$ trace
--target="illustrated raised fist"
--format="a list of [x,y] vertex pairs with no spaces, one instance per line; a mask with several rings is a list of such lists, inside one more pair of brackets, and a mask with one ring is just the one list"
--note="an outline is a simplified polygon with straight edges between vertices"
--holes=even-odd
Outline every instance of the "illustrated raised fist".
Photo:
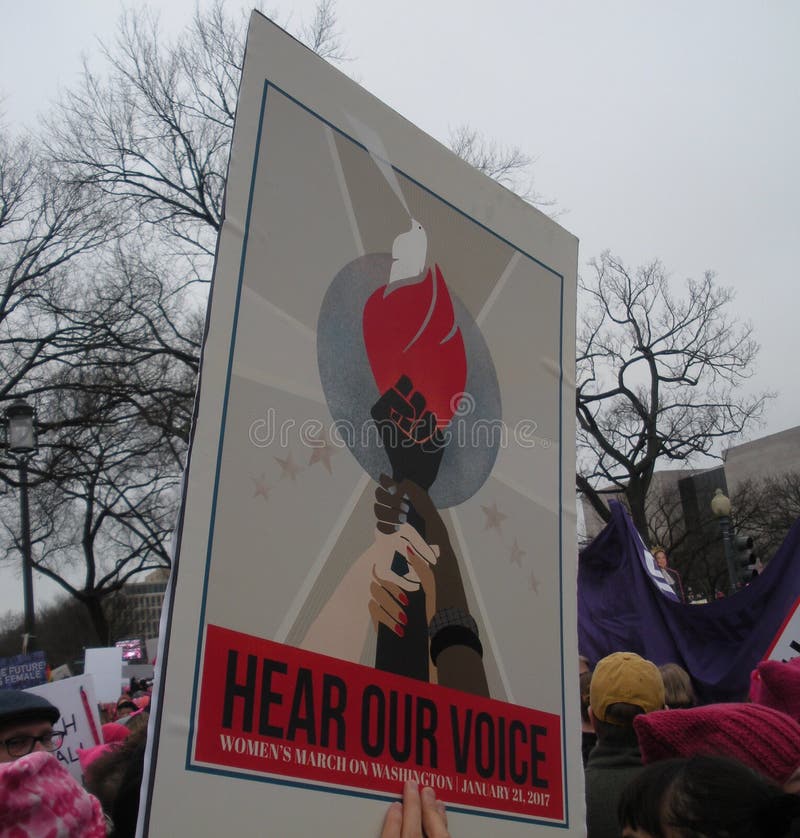
[[414,389],[413,383],[408,376],[402,375],[393,387],[384,392],[371,409],[371,414],[378,427],[383,444],[392,467],[393,477],[396,481],[408,479],[427,491],[436,479],[446,443],[446,437],[438,427],[436,415],[426,408],[426,399],[422,393]]

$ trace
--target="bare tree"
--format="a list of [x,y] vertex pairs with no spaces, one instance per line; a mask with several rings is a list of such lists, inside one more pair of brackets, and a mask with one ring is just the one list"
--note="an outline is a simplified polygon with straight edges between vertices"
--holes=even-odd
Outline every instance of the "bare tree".
[[449,148],[466,162],[512,191],[524,200],[541,209],[552,212],[556,204],[555,200],[545,198],[534,189],[533,169],[534,159],[516,146],[505,146],[485,136],[475,129],[466,124],[461,124],[450,132]]
[[[66,664],[72,667],[84,657],[85,649],[108,641],[98,635],[87,611],[81,603],[69,596],[61,596],[55,601],[43,607],[37,616],[36,648],[45,652],[48,664],[53,667]],[[19,655],[24,626],[21,615],[14,614],[4,621],[0,621],[0,656]],[[129,632],[130,622],[122,598],[113,597],[104,603],[112,627],[112,640],[121,639]]]
[[241,61],[240,52],[223,52],[229,46],[222,37],[212,41],[206,28],[197,28],[206,50],[214,50],[203,65],[197,51],[180,42],[174,47],[162,47],[156,18],[147,12],[128,11],[122,17],[116,43],[103,49],[109,74],[97,75],[85,64],[82,85],[66,93],[60,107],[48,122],[49,146],[54,158],[69,171],[74,181],[93,184],[104,192],[106,203],[116,207],[120,215],[130,214],[134,222],[154,225],[175,239],[178,248],[181,242],[210,256],[221,221],[225,175],[240,67],[228,62]]
[[318,0],[312,21],[301,25],[297,34],[300,40],[321,57],[333,62],[342,62],[348,60],[348,54],[343,44],[343,37],[338,25],[338,20],[335,0]]
[[[33,566],[85,606],[100,642],[109,643],[109,628],[103,603],[109,596],[119,591],[132,576],[171,564],[167,543],[174,524],[180,473],[174,462],[164,457],[161,431],[145,422],[125,404],[115,404],[88,388],[69,391],[57,390],[53,403],[45,406],[50,428],[38,457],[30,463]],[[8,559],[19,550],[20,538],[14,514],[2,514],[3,525],[7,533],[5,554]],[[74,416],[92,416],[92,422],[76,426]],[[1,502],[8,508],[16,502],[10,497]]]
[[[85,64],[81,85],[66,93],[48,124],[49,147],[54,159],[67,168],[77,182],[94,184],[122,214],[130,214],[136,224],[154,225],[174,249],[189,255],[212,257],[222,218],[225,179],[244,53],[246,17],[227,14],[223,0],[218,0],[207,10],[198,9],[183,35],[171,42],[162,41],[156,16],[147,10],[130,10],[122,15],[115,43],[102,46],[106,73],[98,74]],[[299,37],[329,60],[343,60],[345,53],[337,27],[334,0],[320,0],[311,23],[300,25]],[[210,278],[210,260],[202,264],[206,279]]]
[[34,379],[45,367],[60,362],[71,353],[71,344],[82,330],[64,320],[60,313],[62,302],[75,294],[74,274],[69,271],[78,261],[114,235],[115,222],[97,203],[96,196],[90,187],[67,182],[30,143],[10,139],[0,131],[0,401],[12,395],[23,381]]
[[768,394],[747,395],[742,386],[751,375],[758,348],[749,325],[738,321],[729,312],[733,292],[720,286],[710,271],[699,281],[688,280],[681,294],[674,294],[662,265],[657,260],[632,271],[608,251],[591,263],[594,276],[579,283],[583,312],[577,340],[576,396],[578,461],[577,486],[604,520],[610,519],[603,495],[623,494],[635,524],[645,540],[648,536],[646,501],[657,463],[689,461],[701,456],[719,457],[716,446],[720,440],[740,433],[760,418]]
[[731,498],[734,521],[738,532],[750,536],[754,539],[756,553],[763,564],[767,564],[782,543],[791,528],[800,518],[800,472],[790,471],[760,479],[750,479],[738,484]]
[[188,439],[204,322],[205,294],[195,292],[193,279],[181,284],[181,274],[175,272],[173,261],[158,255],[158,248],[150,248],[137,236],[106,252],[99,274],[77,306],[66,307],[62,314],[67,320],[83,327],[91,337],[81,353],[76,352],[68,371],[59,381],[50,380],[46,386],[102,394],[112,406],[124,404],[149,424],[162,430],[164,444],[170,448],[178,468]]
[[[81,83],[66,94],[46,126],[48,159],[21,144],[0,143],[0,398],[17,393],[21,384],[38,406],[42,451],[31,464],[35,567],[86,607],[100,639],[108,640],[108,627],[102,604],[134,575],[170,563],[166,547],[177,509],[177,487],[189,434],[206,299],[217,233],[222,221],[224,184],[243,57],[246,17],[229,16],[222,1],[196,15],[181,36],[169,43],[160,37],[156,18],[145,9],[123,14],[115,42],[105,45],[101,71],[85,66]],[[323,0],[311,25],[300,28],[312,47],[333,61],[343,56],[333,0]],[[12,508],[4,517],[6,559],[19,547]],[[0,463],[0,477],[13,488],[16,472]],[[0,504],[13,507],[15,499],[8,495]]]

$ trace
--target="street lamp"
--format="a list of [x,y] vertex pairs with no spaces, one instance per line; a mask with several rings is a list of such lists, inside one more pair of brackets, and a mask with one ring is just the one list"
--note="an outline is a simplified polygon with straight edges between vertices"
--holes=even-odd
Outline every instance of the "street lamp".
[[23,399],[19,398],[6,408],[4,425],[5,431],[4,448],[16,460],[19,471],[20,509],[23,562],[24,630],[23,652],[28,651],[28,646],[35,633],[35,621],[32,573],[32,557],[28,495],[28,459],[38,451],[35,409]]
[[723,493],[722,489],[717,488],[711,502],[711,511],[718,520],[722,535],[725,556],[729,578],[729,594],[735,593],[737,579],[730,530],[730,521],[731,503],[729,498]]

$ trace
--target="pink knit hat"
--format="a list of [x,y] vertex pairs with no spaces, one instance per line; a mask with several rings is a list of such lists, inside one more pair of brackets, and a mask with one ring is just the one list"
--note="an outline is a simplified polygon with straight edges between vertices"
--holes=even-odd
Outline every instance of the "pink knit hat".
[[768,706],[792,716],[795,720],[800,721],[800,657],[796,657],[786,662],[774,660],[761,661],[751,675],[750,691],[749,696],[752,702]]
[[150,703],[150,695],[143,695],[133,699],[134,704],[141,710],[149,709]]
[[106,826],[100,802],[84,790],[52,753],[37,751],[11,762],[0,764],[0,838],[72,838],[77,835],[86,838],[106,838]]
[[686,709],[655,711],[635,718],[634,723],[644,764],[673,757],[687,757],[697,754],[723,756],[737,760],[780,785],[784,784],[800,765],[800,724],[786,714],[759,704],[735,703],[723,703]]
[[108,743],[86,748],[78,748],[77,753],[81,769],[84,775],[85,775],[89,767],[98,759],[118,749],[121,745],[118,743]]
[[107,744],[117,742],[123,742],[130,734],[130,729],[125,725],[115,722],[109,722],[102,725],[102,732],[103,742]]

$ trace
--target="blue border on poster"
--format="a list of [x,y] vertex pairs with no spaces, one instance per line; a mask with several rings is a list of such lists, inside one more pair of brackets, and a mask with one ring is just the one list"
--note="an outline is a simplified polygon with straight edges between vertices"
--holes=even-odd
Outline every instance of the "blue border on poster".
[[[369,151],[364,145],[270,81],[264,80],[242,246],[221,419],[200,614],[185,768],[189,771],[246,779],[293,787],[318,790],[355,797],[384,801],[395,800],[394,796],[254,774],[207,767],[191,762],[199,688],[205,617],[221,466],[239,313],[256,180],[264,135],[264,122],[269,90],[273,90],[364,151]],[[559,558],[559,595],[562,701],[561,714],[562,736],[562,775],[564,786],[564,823],[453,805],[447,807],[452,811],[495,819],[550,826],[554,828],[569,828],[569,791],[566,759],[565,692],[563,608],[563,506],[561,502],[563,487],[562,447],[559,443],[558,470],[559,501],[558,532]],[[452,210],[553,275],[560,282],[559,357],[559,429],[563,427],[563,386],[564,382],[563,351],[564,276],[454,205],[396,166],[391,166],[397,173]]]

